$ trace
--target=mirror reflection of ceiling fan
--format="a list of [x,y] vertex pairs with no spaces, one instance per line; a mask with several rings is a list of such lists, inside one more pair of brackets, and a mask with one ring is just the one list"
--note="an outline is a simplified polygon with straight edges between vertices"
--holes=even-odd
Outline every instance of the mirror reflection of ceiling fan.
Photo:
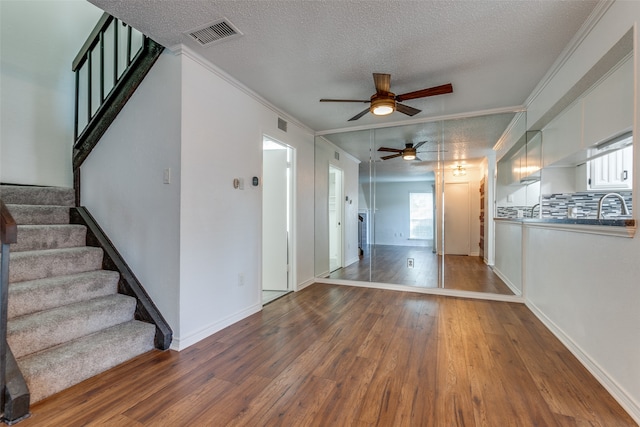
[[350,102],[371,103],[370,107],[366,109],[349,119],[349,121],[357,120],[369,112],[375,115],[387,115],[397,111],[409,116],[413,116],[422,110],[417,109],[401,103],[402,102],[408,100],[445,94],[454,92],[451,83],[443,85],[419,90],[399,95],[390,92],[390,74],[373,73],[373,77],[376,90],[376,93],[368,100],[338,99],[320,99],[320,102]]
[[[377,151],[386,152],[392,152],[396,154],[394,154],[380,157],[383,160],[387,160],[398,157],[401,157],[405,160],[422,160],[417,156],[418,150],[421,146],[428,141],[421,141],[414,145],[413,143],[406,143],[404,149],[391,148],[387,147],[380,147]],[[432,152],[436,152],[439,150],[426,150],[419,153]]]

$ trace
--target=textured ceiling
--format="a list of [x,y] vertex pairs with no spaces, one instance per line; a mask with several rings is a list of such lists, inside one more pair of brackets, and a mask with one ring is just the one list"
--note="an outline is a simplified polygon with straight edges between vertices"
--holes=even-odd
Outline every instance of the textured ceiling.
[[[397,94],[449,83],[453,83],[454,93],[404,102],[423,111],[412,119],[448,115],[455,115],[522,105],[596,6],[597,1],[516,0],[364,1],[225,1],[89,0],[94,4],[128,23],[167,47],[184,44],[297,120],[316,131],[324,131],[407,121],[409,117],[397,112],[385,117],[375,117],[369,114],[354,122],[346,121],[367,106],[354,103],[319,103],[319,98],[343,98],[368,99],[375,91],[371,74],[375,72],[392,74],[391,90]],[[242,32],[243,36],[204,48],[199,46],[183,33],[225,17]],[[470,150],[466,157],[472,157],[474,139],[468,139],[458,148]],[[420,138],[394,128],[398,131],[395,139]]]

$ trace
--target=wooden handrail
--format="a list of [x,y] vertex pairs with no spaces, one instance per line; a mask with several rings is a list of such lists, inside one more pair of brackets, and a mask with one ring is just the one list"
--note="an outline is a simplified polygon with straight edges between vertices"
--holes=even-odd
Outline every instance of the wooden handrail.
[[17,241],[17,225],[14,219],[4,203],[0,199],[0,241],[7,244],[16,243]]

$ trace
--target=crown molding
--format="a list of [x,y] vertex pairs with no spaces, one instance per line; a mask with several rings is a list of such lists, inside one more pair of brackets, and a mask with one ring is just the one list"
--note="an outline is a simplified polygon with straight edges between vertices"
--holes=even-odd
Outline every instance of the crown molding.
[[552,65],[545,75],[525,101],[525,106],[529,107],[546,88],[556,75],[560,71],[576,50],[583,42],[586,37],[591,33],[597,24],[616,0],[600,0],[592,12]]
[[223,80],[232,86],[249,96],[259,103],[275,113],[280,117],[313,135],[316,132],[296,118],[276,107],[267,100],[243,84],[221,69],[215,66],[209,61],[189,47],[183,44],[179,44],[168,48],[175,56],[184,56],[197,63],[210,72]]

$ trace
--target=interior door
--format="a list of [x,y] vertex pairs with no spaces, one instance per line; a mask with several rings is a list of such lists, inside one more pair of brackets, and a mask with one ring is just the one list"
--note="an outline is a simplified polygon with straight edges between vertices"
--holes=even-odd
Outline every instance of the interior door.
[[469,182],[462,183],[445,183],[444,196],[444,253],[455,255],[469,255],[470,251],[470,203]]
[[287,157],[288,151],[285,146],[280,149],[264,149],[263,154],[263,209],[262,270],[263,290],[279,290],[284,291],[288,290],[288,192],[287,177],[288,161]]

